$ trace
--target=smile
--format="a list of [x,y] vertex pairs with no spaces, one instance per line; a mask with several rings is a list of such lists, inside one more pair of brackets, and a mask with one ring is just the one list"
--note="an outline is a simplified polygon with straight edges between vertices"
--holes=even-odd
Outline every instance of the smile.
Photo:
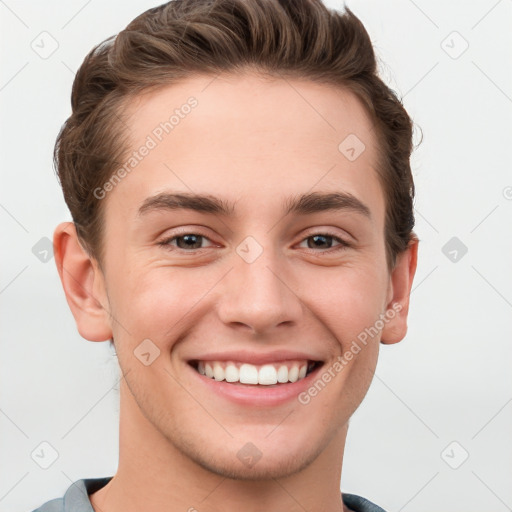
[[322,364],[320,361],[301,360],[291,361],[289,360],[270,364],[256,365],[233,361],[196,361],[190,361],[191,366],[200,374],[218,381],[224,381],[228,383],[237,384],[259,385],[268,386],[280,384],[294,383],[304,378]]

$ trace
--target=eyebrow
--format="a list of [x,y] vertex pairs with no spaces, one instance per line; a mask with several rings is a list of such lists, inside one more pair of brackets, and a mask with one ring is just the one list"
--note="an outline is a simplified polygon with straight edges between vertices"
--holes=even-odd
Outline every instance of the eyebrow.
[[[139,217],[153,211],[188,209],[203,213],[231,216],[235,213],[235,204],[207,194],[179,193],[173,193],[163,192],[145,199],[138,211]],[[340,211],[344,210],[356,212],[371,220],[370,208],[350,193],[342,192],[329,193],[313,192],[288,198],[285,203],[285,215],[292,213],[305,215],[327,211]]]

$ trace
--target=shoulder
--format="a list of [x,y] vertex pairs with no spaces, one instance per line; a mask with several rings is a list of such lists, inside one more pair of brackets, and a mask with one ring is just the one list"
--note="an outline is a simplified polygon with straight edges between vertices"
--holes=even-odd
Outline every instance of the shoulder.
[[62,512],[64,511],[63,504],[63,498],[58,498],[52,500],[45,503],[40,507],[32,511],[33,512]]
[[90,502],[89,495],[95,492],[107,484],[113,477],[102,477],[104,478],[84,479],[76,481],[68,488],[63,497],[50,500],[31,512],[94,512]]
[[363,497],[353,494],[346,493],[342,493],[342,497],[343,503],[353,511],[356,512],[385,512],[385,510],[380,507],[369,500]]

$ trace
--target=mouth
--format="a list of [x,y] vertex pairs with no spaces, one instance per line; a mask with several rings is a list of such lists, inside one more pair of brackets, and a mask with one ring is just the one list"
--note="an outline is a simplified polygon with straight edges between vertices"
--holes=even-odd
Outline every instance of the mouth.
[[307,360],[288,360],[258,365],[254,365],[249,363],[236,361],[191,360],[188,363],[196,372],[205,377],[219,382],[223,382],[237,386],[268,387],[278,387],[297,382],[305,378],[323,365],[323,361]]

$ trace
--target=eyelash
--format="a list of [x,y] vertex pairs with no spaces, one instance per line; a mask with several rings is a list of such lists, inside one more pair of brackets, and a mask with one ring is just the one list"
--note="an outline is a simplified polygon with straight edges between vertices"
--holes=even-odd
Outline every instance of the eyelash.
[[[306,248],[317,253],[330,253],[345,250],[351,247],[352,245],[341,238],[329,232],[319,232],[317,233],[313,233],[302,239],[300,243],[316,236],[322,236],[331,238],[340,245],[323,250],[318,251],[313,248]],[[171,245],[171,242],[188,235],[193,235],[211,241],[208,237],[199,233],[189,232],[184,232],[184,233],[176,235],[158,242],[158,245],[170,250],[177,250],[192,254],[207,248],[208,247],[188,250],[176,247]]]

